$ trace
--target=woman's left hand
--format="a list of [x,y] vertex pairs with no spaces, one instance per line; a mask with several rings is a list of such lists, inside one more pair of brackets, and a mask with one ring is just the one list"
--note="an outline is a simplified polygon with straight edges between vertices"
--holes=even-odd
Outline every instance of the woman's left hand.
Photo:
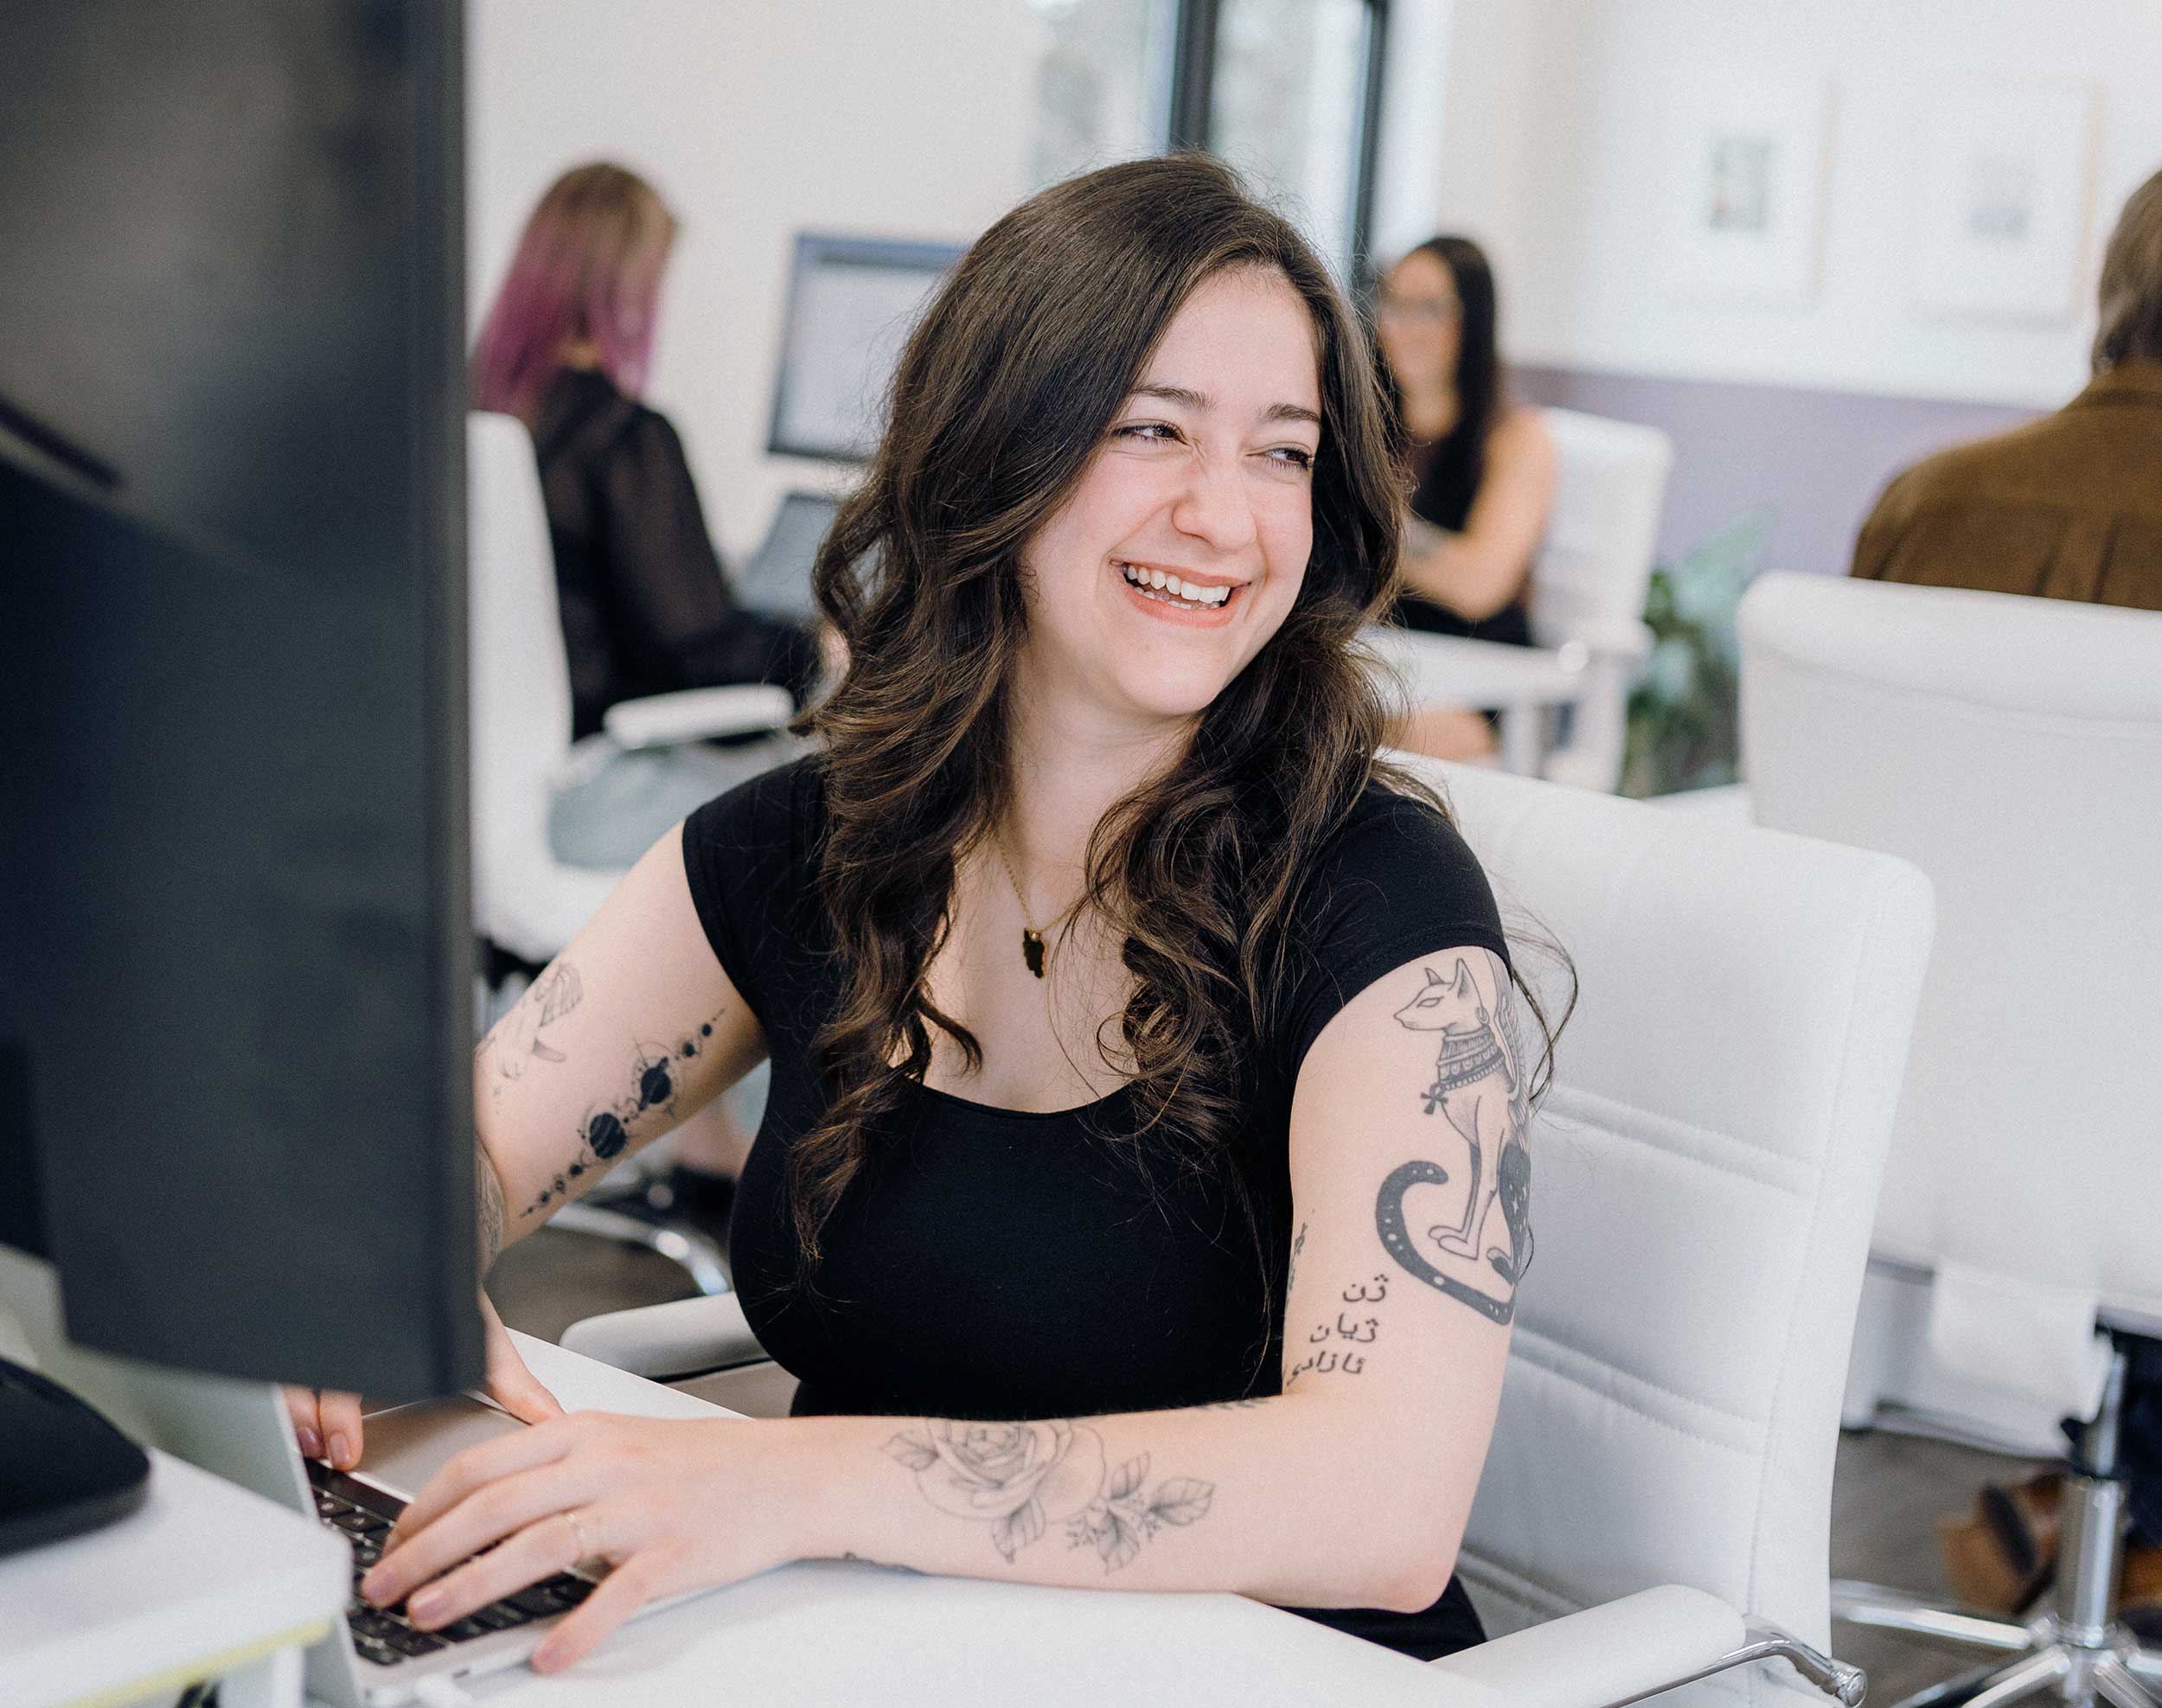
[[536,1671],[555,1671],[576,1662],[646,1601],[737,1581],[799,1556],[784,1539],[795,1478],[785,1472],[786,1424],[727,1420],[663,1420],[583,1412],[524,1429],[459,1453],[419,1493],[398,1521],[381,1558],[362,1582],[362,1594],[380,1607],[405,1602],[409,1620],[433,1629],[582,1561],[599,1559],[614,1568],[591,1596],[549,1634],[533,1657]]

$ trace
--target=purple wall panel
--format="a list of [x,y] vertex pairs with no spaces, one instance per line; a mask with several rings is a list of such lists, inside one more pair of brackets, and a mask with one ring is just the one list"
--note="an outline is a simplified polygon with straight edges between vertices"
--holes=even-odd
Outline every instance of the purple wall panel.
[[1745,509],[1763,503],[1774,511],[1759,566],[1845,573],[1860,524],[1890,476],[1935,450],[2005,431],[2035,418],[2033,410],[1769,386],[1678,380],[1519,366],[1511,374],[1516,394],[1524,400],[1658,425],[1673,437],[1676,450],[1659,544],[1659,561],[1669,562]]

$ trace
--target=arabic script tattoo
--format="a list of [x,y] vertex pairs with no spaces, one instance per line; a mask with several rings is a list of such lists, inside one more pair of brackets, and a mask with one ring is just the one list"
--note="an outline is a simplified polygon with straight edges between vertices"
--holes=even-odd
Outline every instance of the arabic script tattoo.
[[1377,1199],[1376,1222],[1385,1251],[1408,1274],[1501,1324],[1512,1321],[1517,1285],[1532,1259],[1528,1096],[1514,1008],[1505,984],[1492,1000],[1461,957],[1449,976],[1425,968],[1423,986],[1393,1017],[1407,1029],[1441,1034],[1432,1083],[1419,1094],[1425,1115],[1440,1114],[1461,1144],[1452,1160],[1462,1176],[1458,1218],[1428,1227],[1426,1249],[1414,1242],[1406,1221],[1405,1199],[1415,1188],[1451,1187],[1452,1170],[1424,1157],[1407,1161],[1386,1176]]
[[[1318,1321],[1308,1335],[1306,1344],[1311,1350],[1289,1370],[1283,1381],[1286,1390],[1305,1375],[1361,1374],[1366,1367],[1367,1350],[1377,1342],[1381,1325],[1378,1317],[1348,1309],[1339,1311],[1334,1321]],[[1386,1276],[1376,1275],[1371,1283],[1358,1283],[1343,1289],[1340,1297],[1348,1304],[1379,1303],[1387,1298],[1388,1283]]]
[[1004,1423],[926,1420],[889,1438],[882,1450],[915,1475],[919,1492],[938,1511],[989,1526],[992,1544],[1008,1563],[1055,1525],[1064,1525],[1070,1547],[1091,1546],[1108,1574],[1131,1562],[1144,1542],[1166,1526],[1187,1527],[1207,1514],[1214,1485],[1193,1478],[1167,1479],[1148,1487],[1149,1455],[1142,1454],[1110,1468],[1097,1430],[1066,1420]]

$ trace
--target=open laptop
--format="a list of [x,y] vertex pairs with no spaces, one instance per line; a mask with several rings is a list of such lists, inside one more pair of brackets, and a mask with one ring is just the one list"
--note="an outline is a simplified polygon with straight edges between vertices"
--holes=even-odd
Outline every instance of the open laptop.
[[[556,1622],[589,1593],[606,1569],[594,1566],[544,1580],[437,1633],[420,1633],[393,1610],[375,1609],[359,1601],[357,1581],[381,1552],[381,1541],[406,1502],[457,1452],[525,1425],[479,1398],[464,1396],[378,1410],[366,1413],[364,1457],[355,1473],[340,1473],[302,1458],[278,1389],[259,1383],[221,1384],[214,1397],[197,1391],[159,1397],[158,1411],[196,1462],[316,1518],[346,1540],[354,1552],[353,1590],[342,1626],[307,1651],[306,1686],[310,1695],[343,1708],[390,1708],[430,1696],[429,1680],[456,1684],[523,1663]],[[682,1596],[647,1603],[633,1618],[673,1605]]]
[[[302,1458],[279,1391],[265,1384],[230,1382],[207,1397],[199,1385],[158,1397],[157,1413],[177,1431],[175,1444],[203,1467],[317,1518],[353,1548],[355,1590],[342,1625],[306,1653],[306,1688],[311,1696],[342,1708],[393,1708],[525,1661],[555,1623],[589,1593],[606,1568],[594,1565],[544,1580],[437,1633],[420,1633],[395,1612],[373,1609],[358,1599],[358,1579],[380,1555],[381,1539],[408,1500],[460,1450],[526,1425],[481,1398],[466,1396],[386,1408],[366,1413],[362,1464],[349,1475]],[[633,1618],[673,1606],[683,1596],[647,1602]]]
[[382,1539],[411,1498],[457,1452],[525,1425],[485,1401],[464,1396],[368,1412],[365,1417],[363,1463],[354,1473],[340,1473],[317,1461],[299,1461],[297,1444],[288,1443],[306,1481],[308,1500],[322,1524],[341,1534],[354,1551],[353,1594],[342,1628],[309,1654],[308,1683],[314,1693],[348,1708],[389,1708],[422,1695],[422,1681],[440,1677],[461,1681],[502,1670],[526,1660],[555,1622],[590,1595],[600,1572],[567,1572],[546,1579],[432,1633],[411,1626],[399,1609],[375,1609],[359,1600],[358,1581],[381,1555]]
[[838,509],[838,500],[827,494],[798,489],[789,492],[783,499],[757,553],[732,581],[735,596],[745,607],[807,621],[816,615],[810,576],[817,552],[830,529]]
[[[605,1573],[599,1565],[543,1581],[441,1634],[420,1634],[402,1619],[359,1602],[356,1580],[381,1552],[380,1540],[406,1502],[457,1452],[525,1425],[480,1398],[466,1396],[379,1408],[366,1414],[363,1462],[350,1475],[303,1460],[280,1391],[269,1383],[216,1378],[85,1353],[67,1341],[50,1266],[0,1248],[0,1347],[81,1396],[134,1435],[295,1512],[309,1514],[345,1538],[353,1550],[355,1591],[340,1626],[306,1652],[306,1687],[312,1698],[345,1708],[389,1708],[435,1694],[453,1697],[452,1684],[513,1667],[527,1660],[551,1628]],[[633,1618],[674,1606],[701,1590],[646,1602]]]

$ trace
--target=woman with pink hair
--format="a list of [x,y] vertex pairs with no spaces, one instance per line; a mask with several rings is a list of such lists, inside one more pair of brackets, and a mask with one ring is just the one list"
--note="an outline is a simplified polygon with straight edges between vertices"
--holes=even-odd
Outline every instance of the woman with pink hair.
[[[535,206],[478,340],[471,364],[474,406],[517,415],[534,435],[550,530],[572,699],[573,764],[549,807],[549,836],[555,857],[569,864],[621,871],[691,810],[798,751],[786,738],[725,747],[710,745],[619,750],[603,732],[604,714],[615,702],[681,689],[764,681],[785,687],[800,710],[819,678],[821,655],[814,637],[792,623],[737,605],[711,541],[680,437],[665,417],[639,400],[650,361],[659,289],[677,224],[656,190],[630,170],[594,163],[564,172]],[[631,1214],[687,1217],[726,1243],[732,1183],[750,1140],[719,1102],[687,1123],[676,1136],[674,1166],[615,1207]]]
[[[536,205],[476,345],[471,372],[474,406],[517,415],[534,436],[555,558],[560,617],[572,680],[574,741],[596,735],[609,707],[621,700],[687,688],[763,681],[784,686],[801,707],[816,679],[820,658],[813,637],[793,624],[737,605],[712,544],[680,438],[667,419],[639,400],[651,356],[659,290],[677,223],[651,185],[623,167],[592,163],[563,173]],[[596,752],[551,810],[551,834],[559,857],[574,864],[626,867],[668,824],[774,758],[700,750],[648,754]]]

